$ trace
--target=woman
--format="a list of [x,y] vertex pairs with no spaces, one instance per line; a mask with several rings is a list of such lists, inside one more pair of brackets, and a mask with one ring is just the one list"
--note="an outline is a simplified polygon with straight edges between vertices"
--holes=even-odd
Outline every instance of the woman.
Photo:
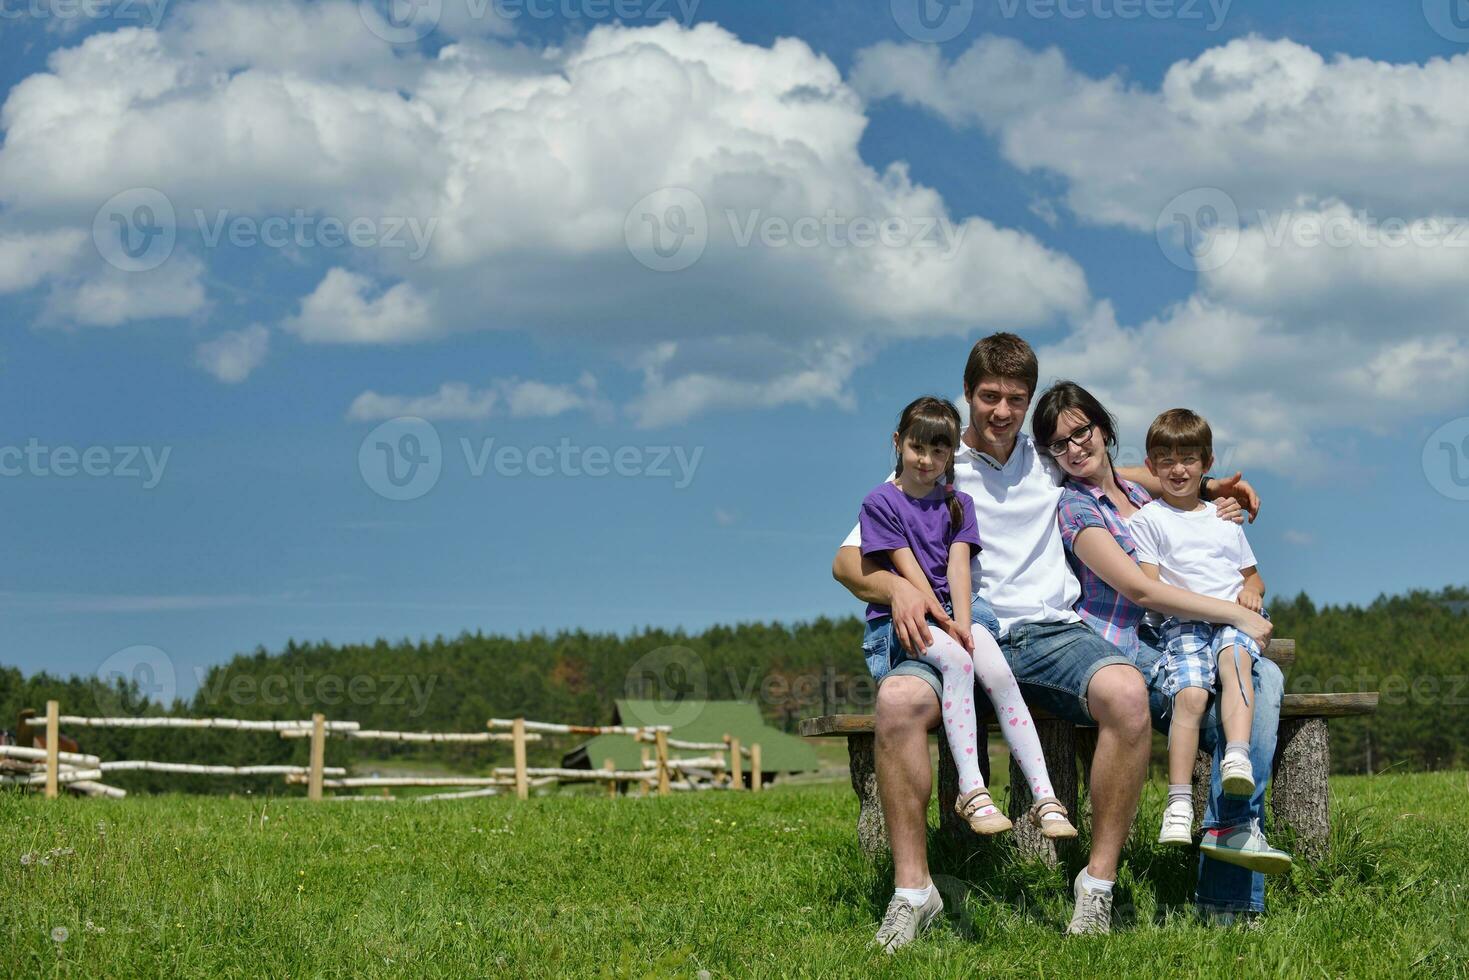
[[[1236,626],[1264,646],[1272,632],[1269,620],[1236,603],[1202,596],[1148,578],[1133,559],[1135,546],[1126,523],[1150,498],[1146,490],[1117,476],[1112,460],[1117,444],[1115,419],[1094,396],[1073,382],[1062,381],[1049,388],[1037,402],[1031,425],[1036,444],[1050,455],[1068,479],[1057,513],[1068,557],[1083,590],[1075,610],[1085,623],[1132,657],[1147,679],[1161,654],[1154,631],[1143,622],[1146,612]],[[1218,733],[1217,705],[1206,719],[1201,745],[1215,753],[1214,774],[1204,828],[1239,828],[1227,840],[1243,854],[1265,845],[1261,825],[1267,780],[1259,779],[1253,797],[1242,800],[1223,797],[1219,774],[1223,740],[1213,737]],[[1264,880],[1262,874],[1201,856],[1197,901],[1204,914],[1228,920],[1238,913],[1258,913],[1264,911]],[[1283,677],[1275,664],[1262,659],[1255,670],[1256,710],[1251,738],[1253,766],[1257,772],[1270,772],[1275,747]],[[1150,682],[1151,712],[1155,728],[1167,732],[1169,704],[1161,692]]]

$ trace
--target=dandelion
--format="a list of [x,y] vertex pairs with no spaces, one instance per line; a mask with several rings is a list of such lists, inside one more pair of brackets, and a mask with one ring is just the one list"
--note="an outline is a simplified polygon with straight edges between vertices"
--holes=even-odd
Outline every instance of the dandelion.
[[37,856],[32,852],[25,852],[20,857],[20,862],[22,866],[30,866],[37,860]]
[[84,924],[84,929],[86,932],[99,933],[105,933],[106,931],[105,927],[96,926],[89,918]]
[[50,938],[57,943],[63,943],[67,941],[69,937],[69,932],[67,928],[63,926],[57,926],[52,929],[50,933]]

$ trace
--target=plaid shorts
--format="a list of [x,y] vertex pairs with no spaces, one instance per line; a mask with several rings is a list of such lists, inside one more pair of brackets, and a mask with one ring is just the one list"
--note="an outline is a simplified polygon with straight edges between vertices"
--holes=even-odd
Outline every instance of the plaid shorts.
[[1181,690],[1192,687],[1213,691],[1217,685],[1217,662],[1221,651],[1230,646],[1247,653],[1251,659],[1248,666],[1240,665],[1241,690],[1248,704],[1249,696],[1244,679],[1251,676],[1255,662],[1261,658],[1259,647],[1249,635],[1231,626],[1194,621],[1182,621],[1171,617],[1164,621],[1161,630],[1164,654],[1154,665],[1155,683],[1165,696],[1171,699]]

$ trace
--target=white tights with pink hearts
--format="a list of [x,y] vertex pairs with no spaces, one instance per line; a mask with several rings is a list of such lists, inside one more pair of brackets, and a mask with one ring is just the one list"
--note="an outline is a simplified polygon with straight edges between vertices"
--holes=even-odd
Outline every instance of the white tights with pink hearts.
[[957,767],[960,796],[984,785],[977,753],[984,748],[978,745],[973,685],[976,674],[994,708],[996,722],[1037,799],[1054,795],[1032,717],[1025,704],[1018,685],[993,636],[978,623],[971,628],[975,651],[972,658],[955,639],[935,628],[931,630],[934,642],[920,658],[938,668],[943,678],[942,717],[946,736]]

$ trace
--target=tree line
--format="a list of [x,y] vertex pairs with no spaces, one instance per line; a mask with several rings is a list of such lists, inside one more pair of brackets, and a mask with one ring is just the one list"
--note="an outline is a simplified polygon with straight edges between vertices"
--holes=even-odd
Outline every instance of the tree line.
[[[260,648],[209,669],[194,695],[165,706],[149,700],[139,678],[57,677],[45,672],[26,677],[15,667],[0,667],[0,726],[13,729],[20,708],[43,710],[47,698],[57,698],[66,714],[222,716],[257,719],[302,719],[319,710],[332,720],[357,720],[364,728],[421,731],[481,731],[492,716],[599,725],[611,720],[616,698],[749,700],[758,703],[768,723],[789,731],[805,716],[843,711],[870,712],[876,694],[861,657],[862,624],[856,617],[822,618],[794,625],[756,623],[713,627],[698,633],[650,628],[625,635],[576,631],[508,637],[466,632],[452,638],[360,644],[291,641],[275,654]],[[1317,606],[1305,594],[1270,605],[1278,634],[1298,640],[1298,660],[1286,678],[1292,692],[1378,690],[1383,698],[1376,716],[1332,722],[1333,768],[1347,772],[1465,767],[1469,758],[1469,588],[1379,598],[1369,605]],[[307,762],[307,740],[284,740],[273,734],[208,731],[84,729],[69,733],[101,757],[231,764]],[[508,744],[426,746],[329,740],[328,765],[437,761],[457,770],[509,764]],[[280,789],[280,781],[127,773],[113,780],[128,789],[232,792]],[[549,738],[530,747],[532,764],[554,763],[578,738]]]

